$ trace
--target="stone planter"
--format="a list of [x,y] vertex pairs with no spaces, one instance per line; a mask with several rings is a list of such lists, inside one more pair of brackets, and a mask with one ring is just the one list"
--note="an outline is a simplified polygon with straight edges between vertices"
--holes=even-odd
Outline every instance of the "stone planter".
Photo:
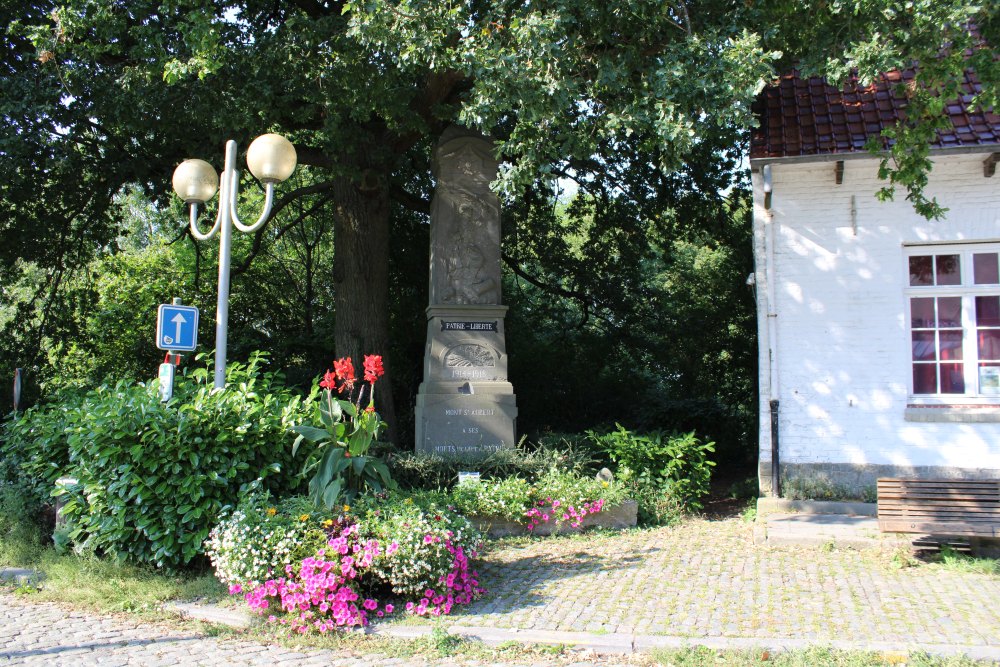
[[524,524],[497,517],[474,516],[468,517],[484,535],[494,538],[532,534],[542,535],[565,534],[574,534],[591,527],[598,527],[610,529],[622,529],[637,526],[637,502],[628,499],[620,505],[605,509],[598,513],[585,516],[580,527],[575,528],[566,523],[560,525],[553,520],[541,524],[529,532]]

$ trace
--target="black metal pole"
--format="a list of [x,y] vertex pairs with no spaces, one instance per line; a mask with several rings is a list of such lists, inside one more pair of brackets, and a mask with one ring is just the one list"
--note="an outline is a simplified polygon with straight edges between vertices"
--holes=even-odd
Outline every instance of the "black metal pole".
[[770,408],[771,438],[771,463],[772,467],[771,484],[771,490],[774,497],[781,497],[780,471],[779,452],[779,400],[773,399],[769,402]]

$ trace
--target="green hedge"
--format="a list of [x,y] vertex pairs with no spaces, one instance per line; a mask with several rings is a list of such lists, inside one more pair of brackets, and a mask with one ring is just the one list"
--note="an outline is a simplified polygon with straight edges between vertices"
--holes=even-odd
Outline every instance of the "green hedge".
[[201,367],[177,378],[174,397],[167,403],[160,402],[155,383],[119,382],[49,406],[33,409],[7,424],[3,449],[18,453],[24,473],[51,486],[60,475],[75,478],[79,483],[69,488],[65,512],[73,528],[71,536],[78,545],[120,558],[170,568],[186,565],[203,552],[203,543],[222,510],[236,502],[239,493],[261,477],[263,486],[279,496],[298,490],[303,455],[293,461],[290,428],[313,414],[312,397],[304,399],[283,386],[279,376],[261,371],[262,355],[255,355],[248,365],[229,364],[226,389],[213,392],[210,370]]

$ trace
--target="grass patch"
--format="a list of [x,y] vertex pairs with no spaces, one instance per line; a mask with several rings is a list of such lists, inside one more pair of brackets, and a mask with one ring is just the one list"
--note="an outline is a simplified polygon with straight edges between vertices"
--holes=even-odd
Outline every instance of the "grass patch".
[[[0,566],[30,567],[44,575],[38,586],[20,592],[40,601],[52,601],[104,612],[131,612],[149,615],[160,616],[160,605],[169,600],[184,600],[203,599],[218,602],[227,597],[226,589],[209,573],[197,573],[169,575],[149,567],[132,565],[94,557],[71,554],[59,555],[54,549],[12,544],[10,539],[0,542]],[[27,555],[31,558],[12,559],[11,554]]]
[[939,564],[942,568],[950,571],[1000,576],[1000,560],[996,559],[976,557],[956,551],[943,544],[939,552],[928,557],[929,561]]
[[738,667],[758,667],[762,664],[778,667],[978,667],[996,664],[991,661],[979,661],[964,656],[950,657],[936,657],[921,653],[844,651],[821,647],[783,652],[771,652],[765,649],[733,650],[717,650],[704,647],[692,647],[678,650],[658,650],[652,654],[657,663],[666,667],[698,667],[715,666]]

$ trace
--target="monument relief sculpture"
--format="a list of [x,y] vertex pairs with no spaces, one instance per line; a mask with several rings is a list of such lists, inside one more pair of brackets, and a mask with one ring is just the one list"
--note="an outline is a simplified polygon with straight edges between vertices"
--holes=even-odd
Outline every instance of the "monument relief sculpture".
[[489,186],[496,173],[497,163],[491,152],[491,145],[480,137],[456,131],[449,140],[448,133],[443,137],[435,161],[437,182],[431,208],[431,304],[500,304],[500,215],[498,199]]

